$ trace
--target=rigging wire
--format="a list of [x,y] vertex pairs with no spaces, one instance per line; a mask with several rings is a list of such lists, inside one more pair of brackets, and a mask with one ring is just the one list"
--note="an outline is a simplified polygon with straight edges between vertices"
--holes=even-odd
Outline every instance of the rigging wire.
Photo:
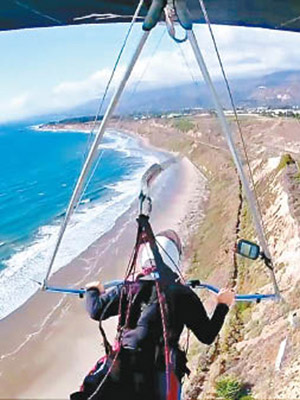
[[[283,300],[278,285],[274,270],[274,266],[270,254],[266,237],[266,231],[258,198],[247,152],[243,137],[242,131],[239,122],[235,105],[228,81],[226,76],[222,61],[215,38],[207,12],[204,4],[204,0],[199,0],[200,5],[210,32],[218,58],[224,79],[232,102],[234,113],[241,137],[252,183],[253,187],[253,191],[252,192],[246,180],[244,183],[244,187],[251,205],[252,202],[254,224],[255,223],[258,235],[262,243],[265,255],[264,259],[266,265],[270,272],[276,296],[278,300]],[[192,47],[195,48],[195,55],[197,51],[197,43],[195,44],[194,32],[190,34]],[[239,165],[241,177],[242,181],[246,179],[242,165]],[[224,114],[220,110],[221,117],[225,120]],[[229,142],[233,142],[231,138]],[[239,158],[236,153],[237,160]],[[220,109],[221,104],[218,104]]]
[[117,58],[110,76],[104,91],[102,99],[99,105],[91,132],[95,130],[98,118],[101,112],[106,98],[112,81],[116,72],[118,66],[120,62],[121,57],[123,53],[129,38],[130,34],[137,19],[142,6],[144,2],[144,0],[140,0],[134,15],[130,24],[129,28],[125,37]]
[[166,255],[172,263],[176,269],[178,273],[178,274],[184,283],[186,283],[186,281],[183,275],[179,266],[174,260],[172,257],[166,250],[158,241],[156,238],[155,241],[158,246]]
[[261,205],[260,204],[255,186],[254,177],[251,169],[250,162],[240,122],[238,116],[236,107],[233,96],[225,70],[224,66],[218,47],[214,33],[211,24],[206,7],[203,0],[199,0],[200,6],[210,33],[213,44],[215,50],[222,74],[230,100],[231,105],[234,113],[234,117],[237,125],[239,134],[241,141],[246,160],[247,165],[256,203],[262,225],[262,228],[265,235],[265,228],[264,221],[262,217]]
[[[166,383],[166,390],[168,394],[170,390],[170,353],[168,337],[167,321],[166,312],[165,301],[165,297],[161,290],[161,288],[158,279],[154,279],[154,280],[158,301],[161,318],[162,326],[162,333],[164,344],[165,369]],[[151,266],[157,267],[154,255],[151,249],[146,244],[150,244],[149,237],[147,242],[142,236],[142,243],[144,244]],[[154,236],[155,243],[157,242]]]
[[199,88],[199,82],[194,75],[194,74],[190,65],[184,52],[181,47],[180,43],[177,43],[178,47],[180,51],[180,53],[189,72],[192,80],[196,87]]
[[287,26],[300,20],[300,15],[284,22],[279,24],[280,25],[275,26],[275,29],[281,28]]
[[132,93],[131,95],[132,97],[134,93],[135,94],[139,86],[150,66],[154,56],[158,49],[166,33],[166,32],[164,29],[158,40],[150,56],[148,61],[139,78],[137,81]]
[[59,20],[58,19],[44,13],[34,8],[33,7],[23,3],[23,2],[16,0],[13,2],[20,7],[25,9],[25,10],[29,11],[38,16],[45,19],[58,24],[59,25],[63,25],[63,22]]
[[102,151],[99,155],[94,167],[91,173],[83,190],[81,195],[78,200],[77,204],[74,210],[74,213],[76,213],[82,201],[86,191],[96,171],[104,153],[104,151]]
[[[136,82],[132,90],[129,94],[128,100],[128,104],[132,99],[133,97],[136,93],[140,84],[141,83],[153,60],[154,55],[158,49],[166,33],[166,31],[164,30],[159,38],[157,43],[152,52],[144,68]],[[124,120],[125,116],[119,116],[117,124],[120,127],[121,122]]]
[[[116,60],[110,76],[108,80],[101,100],[98,107],[90,132],[84,158],[85,159],[91,145],[91,139],[94,132],[97,126],[98,119],[100,115],[102,110],[110,87],[121,59],[122,55],[124,51],[129,38],[130,34],[137,19],[142,6],[145,0],[140,0],[127,32],[120,50]],[[88,181],[82,193],[81,200],[99,164],[100,160],[98,157],[96,166],[92,172]]]
[[[121,350],[121,344],[123,329],[128,327],[129,320],[133,302],[134,300],[132,291],[130,283],[127,287],[129,292],[126,294],[128,302],[125,315],[125,320],[122,325],[121,317],[122,315],[122,305],[125,285],[121,290],[119,302],[118,307],[118,331],[116,341],[118,343],[117,348],[111,362],[111,364],[108,369],[100,383],[92,394],[88,398],[88,400],[94,400],[98,394],[111,373],[115,365]],[[134,283],[135,277],[137,260],[141,244],[144,244],[149,257],[150,254],[147,245],[147,243],[143,237],[143,234],[140,230],[139,226],[135,244],[133,249],[126,269],[125,276],[124,285],[131,275]],[[163,333],[165,344],[167,344],[167,334],[166,321],[160,301],[160,310],[162,318]],[[155,283],[158,296],[160,295],[159,288],[157,280]],[[100,327],[101,325],[102,319],[105,312],[104,310],[100,318]],[[103,339],[107,340],[106,335],[103,335],[103,328],[101,332],[102,333]],[[151,265],[152,261],[150,257]],[[168,357],[166,360],[170,358]],[[166,370],[167,372],[167,365]]]
[[[186,284],[186,281],[184,277],[178,264],[174,260],[171,256],[158,241],[154,236],[156,245],[166,254],[173,264],[177,270],[180,277],[183,283]],[[165,312],[163,306],[159,301],[161,316],[162,320],[163,334],[165,346],[168,345],[167,334],[167,322]],[[146,241],[143,241],[151,266],[155,266],[155,262],[153,259],[153,254],[151,250],[151,255],[150,250],[148,246]],[[190,330],[191,329],[187,328],[186,339],[184,347],[185,354],[187,354],[189,350],[190,340]],[[168,383],[168,377],[170,372],[169,369],[168,362],[166,362],[166,378]],[[161,296],[157,279],[155,282],[158,295]],[[169,355],[165,352],[166,361],[168,359]]]
[[[56,243],[44,280],[42,288],[44,290],[46,286],[46,283],[49,277],[60,245],[68,223],[72,214],[78,203],[79,194],[80,186],[80,177],[77,183],[76,188],[79,184],[78,188],[77,199],[74,191],[64,220],[61,225],[60,231]],[[115,66],[113,70],[110,78],[107,85],[107,89],[104,94],[106,96],[108,90],[119,62],[122,54],[127,42],[130,33],[136,20],[136,19],[144,1],[145,0],[140,0],[126,36],[123,43],[120,53],[116,61]],[[147,37],[145,33],[140,43],[139,47],[135,53],[136,58],[137,51],[141,49]],[[88,159],[87,157],[86,163],[91,162],[92,158]],[[102,106],[103,100],[100,105],[99,110]],[[115,100],[118,93],[118,91],[115,96]],[[72,208],[72,201],[74,206],[76,206]],[[97,142],[94,142],[96,147]],[[104,130],[102,134],[103,136]]]
[[[129,105],[133,97],[136,93],[141,82],[144,76],[148,70],[150,66],[153,59],[153,57],[160,45],[166,33],[166,31],[164,30],[159,38],[157,43],[152,52],[144,68],[136,82],[133,88],[129,93],[128,101]],[[125,117],[125,115],[121,116],[120,114],[116,121],[117,128],[120,128],[122,121],[124,121]]]
[[[96,128],[98,120],[104,105],[110,86],[115,74],[121,58],[129,38],[131,32],[133,28],[134,24],[139,17],[139,13],[144,2],[144,0],[140,0],[130,25],[119,53],[112,71],[109,79],[106,86],[100,103],[97,110],[94,121],[93,120],[93,125],[90,131],[89,138],[84,158],[86,158],[86,155],[90,148],[91,142],[91,138]],[[96,162],[96,164],[84,188],[81,196],[75,209],[76,212],[86,190],[90,183],[97,169],[103,154],[102,151]],[[136,89],[135,88],[132,94],[132,96]],[[119,121],[120,123],[121,118],[120,116]]]
[[[114,368],[120,353],[121,349],[120,345],[122,334],[123,329],[127,326],[129,319],[133,300],[131,286],[128,286],[128,290],[127,297],[129,298],[127,307],[126,308],[125,320],[123,326],[121,319],[123,298],[124,294],[124,290],[125,286],[123,285],[120,295],[118,307],[118,329],[117,336],[114,343],[118,343],[117,347],[115,350],[115,354],[111,353],[113,356],[111,363],[103,378],[93,393],[89,396],[87,400],[91,400],[96,399],[96,397],[112,372]],[[131,274],[134,275],[136,268],[136,254],[138,242],[136,242],[131,254],[127,267],[125,278],[125,282]],[[108,344],[111,350],[113,349],[107,341],[106,335],[101,325],[106,310],[104,310],[101,315],[99,323],[100,330],[104,341],[104,345]]]
[[[184,285],[185,284],[187,283],[181,270],[179,266],[174,260],[171,256],[161,244],[155,238],[155,241],[158,246],[167,256],[175,267],[178,272],[178,274],[180,277]],[[187,328],[186,338],[186,342],[184,346],[184,350],[186,354],[188,353],[190,344],[190,330],[191,329]]]

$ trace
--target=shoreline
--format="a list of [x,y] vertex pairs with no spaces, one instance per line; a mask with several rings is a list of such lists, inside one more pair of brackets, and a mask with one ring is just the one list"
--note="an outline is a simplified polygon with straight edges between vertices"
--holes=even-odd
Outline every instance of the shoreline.
[[[192,118],[183,118],[183,124],[178,124],[176,119],[169,120],[153,119],[145,121],[122,120],[122,126],[134,131],[150,140],[151,144],[186,155],[208,178],[210,192],[203,223],[194,230],[192,225],[190,230],[191,240],[183,253],[190,258],[188,276],[197,276],[220,287],[229,284],[238,286],[240,292],[247,293],[256,292],[270,284],[269,277],[259,265],[249,265],[242,260],[234,258],[232,248],[238,237],[254,238],[255,236],[248,208],[241,195],[241,189],[233,166],[231,157],[216,120],[212,117],[196,116]],[[185,395],[187,399],[216,397],[216,380],[228,375],[250,386],[249,397],[262,398],[274,397],[281,398],[296,398],[299,394],[299,381],[297,373],[299,369],[299,331],[293,331],[293,343],[288,346],[280,374],[281,380],[279,385],[274,385],[274,365],[280,344],[282,340],[283,309],[279,304],[263,302],[246,308],[236,307],[232,309],[216,343],[208,348],[192,337],[189,358],[189,366],[192,373],[186,385]],[[299,188],[295,183],[295,171],[288,166],[270,170],[270,158],[281,157],[293,150],[293,159],[299,162],[299,146],[298,123],[294,120],[246,117],[240,120],[243,129],[257,188],[257,194],[262,205],[262,211],[270,239],[271,252],[275,258],[276,272],[281,287],[289,286],[289,290],[284,293],[286,299],[295,311],[299,311],[299,295],[297,280],[292,280],[295,270],[295,263],[299,257]],[[205,307],[209,313],[211,297],[205,295]]]
[[[64,133],[69,132],[70,134],[75,132],[79,133],[90,134],[94,131],[93,130],[92,124],[83,123],[79,123],[61,124],[62,123],[50,125],[48,124],[37,125],[39,126],[33,126],[32,129],[38,132],[51,132],[55,133],[64,132]],[[149,138],[145,137],[142,137],[134,131],[124,127],[120,127],[116,125],[108,126],[106,129],[105,133],[116,132],[120,134],[124,134],[131,137],[141,144],[141,146],[151,151],[165,155],[173,154],[177,154],[177,153],[151,144]]]
[[[140,184],[138,178],[143,168],[130,173],[130,176],[120,183],[125,183],[125,187],[120,187],[117,191],[108,209],[109,215],[106,219],[101,217],[105,205],[101,200],[97,199],[93,202],[91,208],[89,204],[85,210],[88,216],[95,210],[93,215],[97,217],[97,221],[104,222],[98,225],[92,224],[93,234],[87,235],[87,238],[77,250],[74,242],[72,246],[74,258],[78,257],[84,251],[90,246],[101,236],[112,229],[116,221],[119,217],[130,209],[131,203],[135,200],[132,194],[131,185],[126,186],[126,182],[133,182],[135,186]],[[27,289],[21,281],[21,275],[26,274],[25,263],[16,273],[20,283],[17,287],[17,296],[15,296],[15,291],[9,289],[10,282],[9,279],[10,272],[9,271],[10,266],[4,264],[3,273],[3,277],[4,287],[8,286],[8,293],[1,291],[1,300],[3,297],[3,306],[6,302],[7,296],[14,300],[9,306],[1,307],[1,321],[23,305],[31,297],[35,295],[39,287],[29,280]],[[150,146],[143,140],[135,135],[126,133],[121,130],[110,129],[115,137],[119,136],[122,144],[125,136],[125,141],[130,140],[128,148],[130,153],[138,149],[144,155],[139,155],[145,166],[153,162],[160,162],[171,155],[167,152]],[[30,238],[22,250],[23,252],[45,242],[46,238],[42,236],[39,240],[38,234],[41,228],[58,228],[56,221],[58,217],[55,217],[38,228],[38,231],[33,232]],[[58,259],[55,264],[55,271],[59,270],[69,264],[72,254],[68,248],[69,256],[65,257],[63,252],[60,253]],[[15,251],[7,258],[6,263],[18,256],[21,251]],[[42,281],[42,273],[36,278],[35,273],[32,267],[29,275],[39,281]],[[46,267],[44,259],[35,261],[37,262],[42,261],[39,270],[42,271],[42,267]],[[51,238],[53,247],[56,234],[52,233]],[[118,200],[121,195],[124,196],[127,192],[126,200]],[[77,125],[73,132],[78,132],[79,127]],[[67,248],[70,241],[66,242]],[[79,221],[83,224],[84,220]],[[103,229],[97,228],[103,226]],[[126,139],[127,137],[132,139]]]
[[[90,320],[87,316],[81,302],[76,298],[64,295],[38,292],[17,310],[1,321],[0,343],[2,347],[0,361],[1,368],[0,383],[6,398],[64,398],[79,386],[83,378],[99,356],[99,346],[100,340],[95,322]],[[126,212],[118,218],[112,228],[92,244],[79,256],[69,264],[53,274],[49,284],[60,286],[68,283],[70,287],[81,286],[92,280],[101,272],[103,281],[121,278],[134,242],[135,230],[135,204],[132,204]],[[168,228],[178,229],[184,226],[193,202],[201,191],[205,192],[206,184],[203,177],[190,161],[183,159],[178,163],[177,170],[168,177],[172,190],[164,193],[162,189],[153,194],[164,204],[171,204],[166,213],[155,200],[152,221],[155,232]],[[170,154],[149,144],[136,134],[131,134],[145,146],[161,153]],[[188,237],[188,232],[182,228],[179,232]],[[98,259],[101,255],[101,265]],[[57,376],[61,377],[57,383]],[[68,343],[71,336],[72,342]]]

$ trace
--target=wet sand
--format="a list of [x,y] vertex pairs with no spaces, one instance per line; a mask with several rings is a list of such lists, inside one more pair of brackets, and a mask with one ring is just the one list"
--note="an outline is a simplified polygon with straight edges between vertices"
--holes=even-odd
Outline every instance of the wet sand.
[[[0,399],[67,399],[70,393],[77,390],[83,378],[103,352],[103,348],[97,322],[91,320],[85,312],[84,301],[75,296],[38,292],[20,308],[0,322]],[[133,204],[127,212],[119,218],[113,228],[94,243],[75,260],[52,276],[50,283],[57,286],[82,287],[88,282],[100,278],[104,281],[115,279],[122,279],[133,247],[136,231],[137,204]],[[154,190],[154,210],[151,218],[154,232],[169,228],[176,229],[185,240],[188,234],[186,223],[196,202],[205,197],[206,184],[201,174],[187,159],[184,159],[167,172],[168,176],[162,179],[159,189]],[[113,339],[115,331],[114,327],[115,321],[111,320],[104,324],[109,337]]]

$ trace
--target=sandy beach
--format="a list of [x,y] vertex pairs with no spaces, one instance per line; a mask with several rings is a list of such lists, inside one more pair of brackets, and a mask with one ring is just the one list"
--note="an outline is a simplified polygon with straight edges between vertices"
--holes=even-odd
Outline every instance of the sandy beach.
[[[97,321],[90,320],[84,309],[84,301],[76,297],[50,293],[38,292],[19,309],[1,321],[0,340],[0,384],[1,390],[0,399],[67,399],[70,393],[77,390],[83,378],[103,352]],[[82,287],[88,282],[100,278],[104,281],[122,278],[134,243],[136,225],[135,220],[137,207],[134,203],[127,212],[118,219],[114,227],[68,265],[53,275],[50,283],[57,286]],[[155,232],[168,228],[177,229],[185,242],[188,236],[187,223],[191,224],[189,215],[195,215],[194,210],[199,208],[199,201],[205,201],[207,196],[205,179],[187,158],[178,162],[168,173],[167,178],[163,178],[160,188],[154,190],[154,208],[152,218],[152,224]],[[110,321],[105,324],[109,338],[114,338],[114,321]]]
[[[272,289],[269,277],[263,265],[254,263],[250,264],[236,258],[232,250],[239,237],[255,240],[253,228],[246,202],[243,197],[230,154],[214,118],[199,116],[182,118],[180,125],[177,119],[126,120],[120,124],[114,123],[112,129],[138,134],[141,141],[156,147],[152,150],[161,149],[187,157],[163,174],[152,190],[153,203],[152,224],[155,232],[168,228],[176,228],[184,242],[185,266],[188,278],[198,278],[218,286],[235,285],[240,293],[271,293]],[[77,389],[86,373],[103,352],[97,323],[89,319],[84,309],[84,302],[75,297],[39,292],[21,308],[1,322],[0,339],[0,399],[67,399],[69,394]],[[280,374],[273,369],[280,344],[284,338],[287,313],[279,303],[262,302],[251,306],[233,307],[215,343],[209,346],[200,343],[192,337],[188,360],[192,373],[185,386],[185,400],[216,398],[216,381],[226,373],[250,388],[249,398],[263,399],[267,398],[290,399],[299,398],[299,370],[300,329],[292,331],[293,339],[287,347]],[[292,309],[299,313],[299,288],[297,270],[299,255],[299,227],[300,209],[297,164],[285,165],[286,153],[293,149],[297,161],[300,147],[298,139],[299,120],[245,116],[242,121],[265,223],[270,236],[270,245],[275,258],[276,276]],[[75,260],[52,277],[51,283],[61,286],[82,287],[87,282],[100,278],[105,281],[123,277],[135,236],[135,220],[137,207],[135,203],[118,220],[112,229],[94,243]],[[215,305],[213,296],[199,294],[209,314]],[[110,338],[114,337],[114,320],[105,325]],[[198,171],[206,175],[206,181]]]

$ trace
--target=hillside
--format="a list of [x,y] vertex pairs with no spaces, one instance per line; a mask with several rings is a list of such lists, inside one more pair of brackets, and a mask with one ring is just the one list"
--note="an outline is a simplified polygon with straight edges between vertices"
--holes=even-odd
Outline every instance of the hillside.
[[[199,82],[195,83],[189,83],[178,86],[152,89],[146,90],[135,90],[127,89],[123,95],[117,111],[118,114],[133,115],[133,109],[135,113],[152,113],[181,110],[185,108],[212,108],[213,104],[209,93],[204,82]],[[298,106],[300,103],[300,71],[281,71],[264,76],[256,77],[249,77],[241,79],[229,79],[234,98],[238,107],[278,107],[280,108]],[[99,99],[97,98],[68,111],[66,115],[72,116],[96,114],[99,104]],[[216,81],[216,88],[222,103],[225,108],[230,107],[228,96],[224,83],[221,81]]]
[[[299,123],[292,119],[274,119],[244,116],[241,120],[256,184],[256,188],[261,206],[265,228],[276,268],[276,274],[286,303],[237,304],[231,311],[225,327],[216,343],[209,347],[192,341],[189,358],[193,373],[187,382],[185,399],[193,400],[216,397],[216,390],[218,379],[227,389],[232,385],[243,389],[227,399],[240,399],[244,394],[259,399],[272,398],[295,399],[300,397],[300,332],[289,323],[292,313],[299,313],[299,271],[300,259],[299,224],[300,220],[299,193],[300,187],[297,163],[288,163],[289,159],[285,154],[290,153],[294,159],[298,160],[300,152]],[[210,198],[207,206],[205,219],[194,229],[185,246],[186,266],[189,276],[199,278],[221,286],[229,282],[242,293],[257,292],[271,293],[272,289],[267,269],[261,262],[246,261],[236,257],[232,251],[238,237],[255,238],[250,215],[232,161],[220,132],[217,121],[210,117],[199,117],[180,120],[123,121],[119,127],[137,132],[142,136],[148,138],[152,144],[187,155],[207,177],[210,189]],[[289,335],[280,370],[276,371],[275,364],[280,344]],[[211,297],[201,293],[201,297],[206,300],[206,306],[210,309],[214,306]]]
[[[255,187],[261,209],[266,234],[275,266],[276,274],[284,301],[279,303],[263,302],[257,304],[238,303],[231,310],[224,327],[215,343],[208,347],[192,339],[189,351],[189,366],[192,371],[190,378],[185,381],[185,400],[220,398],[227,400],[276,399],[300,399],[300,307],[299,303],[300,241],[300,174],[299,169],[300,151],[299,120],[294,118],[274,118],[244,114],[240,119],[252,171],[254,175]],[[233,250],[238,238],[256,239],[251,217],[234,165],[216,118],[207,113],[167,119],[159,118],[134,120],[122,118],[111,122],[110,127],[137,134],[153,145],[188,157],[207,179],[209,194],[204,215],[199,202],[199,209],[194,207],[191,215],[184,222],[190,235],[184,238],[185,270],[188,277],[203,280],[221,287],[227,285],[236,288],[239,293],[271,293],[273,289],[267,267],[260,261],[251,261],[239,258]],[[209,311],[214,309],[213,296],[201,291],[200,295]],[[286,338],[286,346],[279,364],[277,360],[280,348]],[[63,126],[64,129],[78,128],[78,121]],[[235,142],[242,155],[241,141],[236,133]],[[81,128],[90,129],[90,123],[79,121]],[[232,127],[236,131],[235,122],[229,116]]]

